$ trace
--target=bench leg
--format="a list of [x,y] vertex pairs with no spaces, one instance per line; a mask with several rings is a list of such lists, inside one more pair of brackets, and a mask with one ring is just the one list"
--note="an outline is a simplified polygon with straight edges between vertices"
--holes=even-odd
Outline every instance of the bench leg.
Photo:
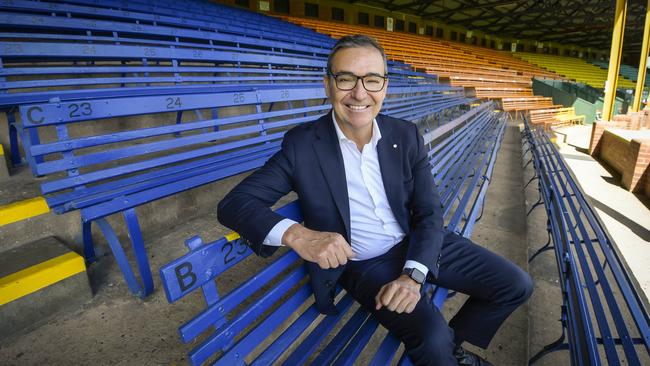
[[562,333],[559,339],[550,344],[549,344],[532,357],[530,359],[528,363],[529,366],[533,365],[533,364],[539,360],[547,354],[560,350],[564,350],[569,349],[569,345],[566,343],[564,343],[565,337],[564,325],[562,328]]
[[18,132],[16,126],[15,115],[10,111],[6,113],[8,125],[10,146],[10,152],[11,162],[14,167],[20,166],[22,163],[18,142]]
[[121,244],[114,231],[105,218],[97,219],[97,223],[109,244],[117,262],[132,293],[141,298],[144,298],[152,293],[154,286],[151,272],[148,261],[146,250],[143,242],[139,224],[134,209],[124,211],[123,216],[126,222],[129,235],[131,241],[137,267],[142,281],[142,286],[138,281]]
[[[554,249],[554,246],[550,246],[551,242],[550,227],[548,231],[547,229],[548,238],[547,242],[539,249],[528,259],[528,263],[530,263],[540,254],[548,250]],[[547,222],[547,226],[551,224]]]
[[91,225],[93,221],[85,222],[82,219],[82,229],[83,251],[84,257],[87,264],[93,263],[97,260],[94,246],[92,238]]
[[535,202],[529,210],[526,215],[529,216],[535,208],[539,206],[544,203],[542,196],[542,192],[538,192],[540,193],[540,196],[537,202]]
[[[33,129],[26,130],[22,124],[13,124],[21,138],[23,146],[23,150],[25,154],[25,158],[34,176],[41,176],[37,173],[36,166],[44,161],[42,156],[33,157],[29,152],[32,144],[39,144],[40,139],[37,131]],[[16,142],[16,149],[17,147],[17,140]]]

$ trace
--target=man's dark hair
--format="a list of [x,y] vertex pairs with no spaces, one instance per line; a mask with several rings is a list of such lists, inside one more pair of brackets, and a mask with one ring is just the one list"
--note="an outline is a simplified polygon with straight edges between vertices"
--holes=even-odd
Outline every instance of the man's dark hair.
[[343,49],[364,47],[369,48],[373,48],[379,51],[384,61],[384,72],[387,73],[387,58],[384,50],[377,40],[369,36],[358,34],[354,35],[348,35],[339,39],[332,49],[328,57],[327,64],[327,74],[331,73],[331,65],[333,57],[337,52]]

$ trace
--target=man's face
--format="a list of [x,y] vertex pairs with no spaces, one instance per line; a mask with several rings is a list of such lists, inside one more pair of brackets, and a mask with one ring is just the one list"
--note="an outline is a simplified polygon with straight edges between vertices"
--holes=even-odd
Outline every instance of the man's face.
[[[385,97],[388,83],[386,82],[382,90],[375,92],[368,92],[362,84],[362,80],[359,80],[353,90],[345,91],[338,89],[333,77],[325,76],[324,80],[326,92],[335,112],[337,121],[343,131],[363,130],[371,127],[372,122],[379,112]],[[383,58],[377,49],[365,47],[343,49],[337,52],[332,59],[331,74],[349,73],[359,76],[375,75],[384,76],[385,74]]]

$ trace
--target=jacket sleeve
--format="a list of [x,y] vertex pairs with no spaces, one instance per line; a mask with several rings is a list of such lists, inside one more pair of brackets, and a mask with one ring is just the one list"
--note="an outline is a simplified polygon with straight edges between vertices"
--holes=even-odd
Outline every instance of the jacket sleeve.
[[438,276],[439,260],[444,236],[442,208],[441,201],[431,173],[431,169],[423,139],[417,128],[413,123],[414,136],[417,146],[412,167],[414,182],[413,195],[409,204],[409,210],[411,215],[408,252],[406,259],[416,261],[425,265],[434,277]]
[[294,165],[294,150],[291,141],[291,130],[284,137],[280,150],[269,159],[265,164],[242,181],[225,196],[218,205],[218,219],[221,224],[239,233],[241,237],[245,239],[253,251],[260,256],[265,257],[272,255],[279,247],[263,245],[263,241],[272,228],[285,217],[270,209],[279,199],[292,191],[292,180]]

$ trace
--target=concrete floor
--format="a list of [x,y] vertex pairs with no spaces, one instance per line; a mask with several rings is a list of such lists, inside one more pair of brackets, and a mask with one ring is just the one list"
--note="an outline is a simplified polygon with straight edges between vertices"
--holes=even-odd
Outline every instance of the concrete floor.
[[[0,343],[0,365],[186,365],[186,352],[195,345],[182,345],[176,329],[205,307],[200,294],[192,294],[172,305],[168,304],[155,275],[156,292],[144,301],[130,295],[112,256],[104,256],[99,262],[90,266],[89,275],[96,295],[91,302],[28,333],[17,335]],[[528,358],[560,335],[561,327],[559,323],[561,296],[557,281],[557,268],[552,250],[542,255],[528,267],[527,257],[546,241],[546,218],[543,209],[538,208],[526,214],[538,197],[536,184],[524,185],[533,174],[530,165],[523,169],[519,125],[511,120],[507,128],[492,178],[482,219],[475,228],[473,239],[488,248],[509,258],[533,275],[536,289],[529,303],[516,311],[499,331],[487,350],[476,350],[496,365],[526,365]],[[227,232],[218,224],[214,213],[193,218],[177,218],[170,222],[167,229],[144,238],[148,246],[152,268],[156,269],[185,253],[184,240],[195,234],[201,235],[205,242],[215,240]],[[265,262],[258,258],[249,258],[241,271],[218,281],[221,290],[227,292]],[[564,365],[569,363],[566,350],[545,356],[537,365]],[[215,185],[209,197],[205,197],[206,204],[214,205],[232,184],[224,186]],[[445,316],[450,318],[463,302],[463,295],[458,295],[446,303],[444,309]]]

